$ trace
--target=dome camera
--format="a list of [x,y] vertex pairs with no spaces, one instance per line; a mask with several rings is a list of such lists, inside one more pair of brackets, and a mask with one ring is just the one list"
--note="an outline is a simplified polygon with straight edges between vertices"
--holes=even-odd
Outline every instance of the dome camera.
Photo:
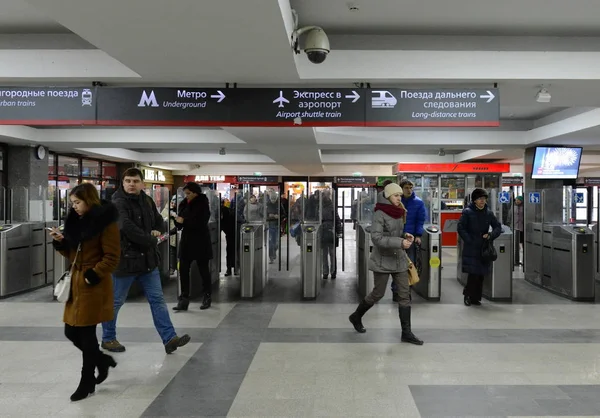
[[318,28],[309,31],[306,37],[306,40],[304,50],[310,62],[317,64],[323,63],[330,51],[330,46],[328,38],[326,34],[322,29]]
[[299,42],[301,36],[306,33],[306,38],[304,46],[304,50],[310,62],[314,64],[320,64],[324,62],[330,51],[330,45],[329,40],[325,32],[321,27],[315,26],[310,26],[298,28],[298,17],[296,11],[292,10],[294,21],[294,30],[291,37],[291,44],[292,48],[296,54],[300,54],[301,50]]

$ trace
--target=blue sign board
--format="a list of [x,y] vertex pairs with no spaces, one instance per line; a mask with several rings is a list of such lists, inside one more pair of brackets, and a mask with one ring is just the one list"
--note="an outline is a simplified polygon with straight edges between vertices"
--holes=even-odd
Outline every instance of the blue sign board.
[[576,193],[573,195],[573,199],[574,203],[584,203],[584,193],[582,193],[578,192],[580,193]]
[[529,203],[538,204],[541,202],[540,193],[538,192],[530,192],[529,195]]
[[499,203],[504,204],[506,204],[510,202],[510,195],[508,191],[503,191],[499,193],[498,198]]

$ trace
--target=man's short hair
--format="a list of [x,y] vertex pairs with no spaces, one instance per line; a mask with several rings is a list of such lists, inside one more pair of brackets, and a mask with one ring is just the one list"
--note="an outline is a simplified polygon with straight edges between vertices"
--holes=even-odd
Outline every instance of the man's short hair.
[[389,180],[385,180],[382,185],[383,189],[384,188],[388,185],[392,183],[393,183],[393,181],[388,179]]
[[143,182],[144,178],[142,172],[140,169],[133,167],[126,169],[122,176],[121,180],[123,181],[125,177],[139,177]]
[[411,181],[407,179],[403,179],[400,183],[400,187],[403,188],[407,185],[413,187],[414,187],[414,185]]

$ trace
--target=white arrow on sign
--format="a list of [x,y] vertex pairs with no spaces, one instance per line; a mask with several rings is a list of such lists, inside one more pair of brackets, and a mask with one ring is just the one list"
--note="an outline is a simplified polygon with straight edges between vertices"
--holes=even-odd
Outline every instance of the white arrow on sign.
[[217,89],[217,93],[219,94],[211,95],[211,98],[218,99],[220,99],[216,102],[219,103],[226,98],[226,97],[222,91],[218,90]]
[[346,95],[345,98],[352,99],[352,103],[354,103],[359,100],[361,96],[355,91],[353,89],[352,93],[354,94],[350,95]]
[[487,95],[480,95],[480,98],[484,99],[488,99],[487,102],[488,103],[490,103],[495,97],[495,96],[492,92],[488,90],[487,93]]

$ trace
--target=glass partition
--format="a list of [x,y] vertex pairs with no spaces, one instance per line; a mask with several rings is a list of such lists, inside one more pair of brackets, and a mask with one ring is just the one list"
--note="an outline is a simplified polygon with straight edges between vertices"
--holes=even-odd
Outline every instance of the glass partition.
[[255,194],[248,192],[244,197],[245,207],[244,205],[245,218],[248,223],[259,223],[266,222],[266,210],[264,198],[264,193]]
[[368,189],[360,192],[358,196],[357,203],[357,218],[358,222],[371,224],[373,219],[374,209],[377,202],[377,193],[376,189]]
[[269,263],[274,263],[279,253],[280,256],[281,242],[281,223],[282,215],[280,194],[273,189],[268,189],[264,195],[264,201],[263,205],[265,209],[265,214],[267,221],[269,248]]
[[306,222],[321,222],[322,216],[322,190],[316,190],[304,200],[304,205],[303,220]]

